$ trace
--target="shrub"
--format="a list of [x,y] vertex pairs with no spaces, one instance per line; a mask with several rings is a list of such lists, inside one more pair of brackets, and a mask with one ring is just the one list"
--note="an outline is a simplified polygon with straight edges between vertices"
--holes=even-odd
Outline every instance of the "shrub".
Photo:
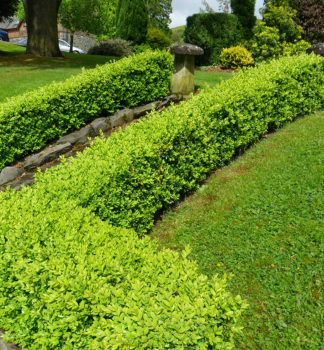
[[273,58],[277,58],[281,55],[282,51],[282,46],[280,42],[280,37],[278,28],[267,27],[262,21],[254,29],[254,37],[252,43],[251,50],[253,57],[257,62],[261,62]]
[[172,42],[170,38],[162,31],[156,28],[149,28],[147,33],[146,40],[146,44],[148,45],[153,49],[157,49],[161,50],[166,48],[170,46]]
[[298,54],[306,51],[310,46],[301,40],[303,31],[302,27],[298,26],[295,22],[296,11],[292,10],[289,6],[276,6],[269,1],[264,11],[263,19],[254,29],[254,36],[252,42],[252,49],[251,49],[254,59],[258,62],[278,57],[282,55],[293,54]]
[[108,56],[125,57],[129,56],[133,54],[132,42],[121,39],[107,39],[109,40],[104,40],[90,48],[88,54],[93,55],[103,55]]
[[109,139],[98,140],[92,147],[85,150],[79,157],[39,175],[33,187],[34,195],[75,201],[83,207],[87,207],[101,218],[116,226],[136,229],[138,234],[143,234],[152,227],[156,212],[177,201],[183,193],[196,188],[198,183],[205,178],[206,173],[230,160],[237,151],[258,140],[261,135],[300,115],[304,115],[323,106],[324,94],[324,59],[313,55],[304,55],[282,58],[269,64],[262,64],[257,68],[244,70],[228,81],[222,83],[214,89],[203,92],[187,102],[171,108],[160,114],[153,115],[147,120],[142,120],[113,135]]
[[303,40],[301,40],[295,43],[283,43],[282,48],[282,53],[284,56],[288,56],[297,55],[303,53],[305,53],[311,46],[309,43]]
[[142,44],[138,45],[134,45],[133,48],[135,54],[143,53],[144,52],[148,51],[152,51],[152,48],[147,44]]
[[243,39],[242,34],[242,28],[238,18],[234,15],[222,13],[202,13],[200,14],[196,14],[187,18],[187,26],[184,35],[184,41],[202,47],[205,52],[204,56],[197,57],[196,61],[198,65],[214,65],[220,63],[220,56],[222,49],[240,44],[241,40]]
[[302,27],[304,31],[304,35],[307,41],[314,43],[324,41],[324,20],[323,22],[324,14],[324,10],[323,1],[315,0],[288,0],[289,4],[292,8],[296,9],[296,20]]
[[227,48],[229,49],[223,49],[222,53],[221,54],[221,64],[223,68],[231,68],[233,69],[245,66],[249,66],[253,64],[254,62],[252,55],[247,49],[241,46],[236,46],[238,47]]
[[32,192],[19,194],[8,193],[0,196],[0,327],[7,331],[7,339],[31,350],[44,349],[95,349],[186,348],[201,348],[209,346],[226,349],[233,348],[233,336],[239,329],[237,319],[246,306],[239,296],[234,299],[225,291],[226,278],[207,278],[198,274],[196,264],[187,259],[189,251],[185,251],[182,256],[169,250],[157,252],[157,244],[148,238],[139,239],[133,231],[113,227],[101,221],[87,210],[77,207],[72,202],[61,202],[35,199]]
[[[245,306],[239,297],[233,299],[224,291],[225,281],[215,278],[211,281],[197,274],[196,264],[187,260],[187,251],[181,260],[176,253],[166,250],[156,253],[156,245],[147,238],[137,240],[133,231],[112,227],[107,223],[133,228],[140,234],[151,228],[156,211],[179,199],[182,193],[194,189],[210,170],[229,161],[235,152],[258,140],[260,136],[290,120],[324,106],[324,59],[314,55],[289,56],[239,72],[232,80],[223,82],[214,89],[205,90],[190,100],[128,127],[106,139],[100,139],[82,154],[44,173],[38,173],[35,185],[16,192],[10,190],[0,194],[0,326],[12,334],[12,340],[31,350],[45,349],[126,348],[131,349],[150,348],[233,349],[233,336],[239,329],[237,320]],[[106,223],[99,220],[95,215],[105,219]]]
[[92,120],[102,113],[111,113],[117,110],[150,102],[166,96],[170,90],[172,76],[174,67],[172,56],[166,52],[147,52],[136,56],[127,58],[114,63],[101,66],[95,69],[86,71],[63,82],[53,84],[21,96],[16,97],[5,103],[0,104],[0,169],[5,165],[29,153],[40,149],[49,141],[61,136],[68,131],[79,127]]

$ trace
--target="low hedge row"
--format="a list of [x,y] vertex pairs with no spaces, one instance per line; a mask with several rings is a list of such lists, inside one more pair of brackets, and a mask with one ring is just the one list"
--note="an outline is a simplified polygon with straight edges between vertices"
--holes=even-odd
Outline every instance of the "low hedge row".
[[202,92],[188,101],[151,117],[114,134],[107,140],[100,140],[76,159],[70,161],[39,176],[33,190],[37,195],[76,201],[80,206],[88,208],[98,216],[114,225],[134,229],[140,234],[145,232],[152,227],[155,213],[159,210],[178,200],[181,194],[196,188],[210,170],[222,165],[227,161],[240,149],[258,140],[260,136],[299,116],[304,115],[324,106],[324,58],[304,55],[284,58],[269,64],[263,64],[256,68],[241,71],[232,80],[224,82],[214,89]]
[[233,335],[241,329],[236,322],[247,305],[239,296],[232,298],[225,290],[227,277],[210,279],[198,274],[196,264],[187,259],[188,249],[180,257],[178,253],[167,250],[157,252],[156,243],[148,238],[139,239],[134,231],[115,227],[101,221],[86,209],[78,208],[73,201],[63,203],[46,197],[38,198],[30,191],[14,194],[10,191],[0,195],[0,328],[7,330],[5,340],[15,342],[27,350],[116,349],[233,349]]
[[147,52],[86,71],[61,83],[55,83],[24,95],[13,98],[9,101],[0,105],[0,170],[6,165],[31,152],[39,150],[49,141],[61,136],[69,130],[78,128],[102,113],[111,113],[120,109],[143,104],[166,96],[170,90],[173,67],[172,56],[166,52]]
[[231,80],[220,84],[217,88],[204,91],[190,100],[115,133],[107,140],[101,139],[77,158],[37,176],[35,185],[16,192],[10,190],[0,194],[0,326],[13,336],[13,340],[31,350],[48,349],[121,348],[218,349],[232,349],[233,336],[238,330],[238,318],[246,305],[238,298],[233,299],[224,291],[225,281],[216,278],[211,282],[197,274],[195,264],[168,250],[156,253],[156,246],[146,238],[138,240],[131,228],[141,234],[151,227],[156,211],[177,200],[181,194],[196,187],[209,171],[229,160],[236,151],[258,140],[260,136],[290,120],[324,106],[324,58],[303,55],[298,57],[289,57],[240,72]]

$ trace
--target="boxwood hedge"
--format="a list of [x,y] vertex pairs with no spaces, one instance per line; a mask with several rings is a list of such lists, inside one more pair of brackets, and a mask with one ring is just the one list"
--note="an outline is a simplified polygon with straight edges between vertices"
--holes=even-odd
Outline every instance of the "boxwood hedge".
[[29,153],[40,149],[49,141],[61,136],[69,130],[78,128],[102,113],[108,114],[120,109],[143,104],[166,96],[170,90],[173,67],[172,56],[166,52],[147,52],[86,71],[79,75],[70,78],[64,82],[54,83],[39,89],[11,99],[7,102],[0,104],[0,170],[7,164],[12,162]]
[[155,243],[145,238],[138,240],[132,229],[142,234],[152,227],[155,212],[177,200],[181,194],[196,187],[209,171],[231,159],[235,152],[258,140],[264,133],[279,127],[284,123],[324,106],[324,59],[314,55],[289,57],[242,71],[231,80],[203,92],[188,101],[141,121],[115,133],[107,140],[101,139],[77,158],[63,161],[62,165],[37,176],[36,184],[19,192],[9,190],[0,196],[0,326],[12,335],[12,339],[31,350],[46,349],[122,348],[151,349],[230,349],[233,345],[233,336],[238,330],[237,321],[246,304],[238,297],[233,299],[224,291],[225,281],[217,278],[210,281],[198,274],[194,263],[167,250],[157,253]]
[[134,231],[115,227],[101,221],[86,209],[77,207],[73,201],[63,203],[46,197],[36,198],[31,191],[23,191],[15,195],[10,191],[0,196],[0,327],[6,330],[5,340],[15,342],[27,350],[115,349],[232,349],[234,334],[240,330],[237,321],[247,304],[238,296],[233,298],[225,290],[227,277],[210,279],[198,274],[196,264],[187,259],[188,249],[180,257],[178,253],[167,250],[157,252],[156,243],[147,238],[139,239]]
[[100,217],[114,225],[135,229],[140,235],[152,227],[155,213],[159,210],[174,202],[184,193],[195,188],[210,170],[222,165],[232,157],[237,151],[258,140],[260,136],[299,116],[305,115],[323,106],[324,94],[324,58],[304,55],[285,58],[242,71],[231,80],[224,82],[217,87],[201,93],[188,101],[133,125],[113,135],[107,140],[99,140],[76,159],[70,161],[39,176],[33,190],[41,196],[45,194],[53,198],[59,197],[65,200],[75,200],[80,206],[88,208]]

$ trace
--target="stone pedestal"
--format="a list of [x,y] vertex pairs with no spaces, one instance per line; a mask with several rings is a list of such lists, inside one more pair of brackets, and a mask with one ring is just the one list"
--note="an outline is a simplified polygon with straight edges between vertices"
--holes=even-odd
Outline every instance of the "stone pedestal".
[[181,55],[175,57],[175,73],[172,80],[172,92],[176,94],[188,95],[194,92],[194,76],[195,60],[194,56],[185,55],[179,56]]
[[204,54],[204,50],[197,46],[189,44],[180,44],[172,47],[171,46],[170,53],[175,55],[175,62],[174,60],[175,68],[175,74],[173,75],[172,86],[172,93],[176,94],[180,94],[185,96],[190,94],[194,92],[194,78],[195,60],[195,56]]

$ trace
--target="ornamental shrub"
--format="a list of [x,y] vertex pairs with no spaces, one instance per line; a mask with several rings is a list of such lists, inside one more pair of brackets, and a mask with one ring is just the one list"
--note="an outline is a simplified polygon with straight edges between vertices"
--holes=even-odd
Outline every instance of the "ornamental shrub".
[[172,75],[174,69],[172,56],[166,52],[146,52],[141,54],[85,71],[81,74],[70,78],[64,82],[54,83],[39,89],[11,99],[7,102],[0,104],[0,169],[10,163],[31,152],[37,151],[49,141],[61,136],[69,130],[76,129],[97,117],[102,113],[108,114],[120,109],[143,104],[165,97],[170,91]]
[[134,45],[133,48],[135,54],[143,53],[144,52],[148,51],[152,51],[152,48],[147,44],[142,44],[138,45]]
[[232,47],[227,49],[223,49],[222,53],[221,54],[221,64],[223,68],[230,68],[234,69],[245,66],[249,66],[253,64],[254,62],[252,55],[245,47],[239,46],[235,46],[237,47]]
[[296,11],[291,9],[287,4],[283,6],[274,6],[278,3],[267,2],[263,15],[263,21],[259,22],[257,26],[253,30],[254,34],[251,51],[255,60],[258,62],[289,54],[298,54],[306,51],[311,46],[302,40],[303,29],[298,25],[295,22]]
[[197,45],[203,48],[205,52],[203,56],[196,57],[196,61],[197,65],[217,65],[220,61],[220,55],[223,48],[226,48],[240,44],[243,38],[242,27],[238,19],[235,15],[223,13],[199,13],[201,14],[196,14],[187,18],[187,25],[184,34],[184,41],[191,44]]
[[147,33],[146,40],[146,44],[150,46],[153,49],[158,49],[160,50],[165,49],[170,46],[172,42],[171,40],[163,31],[156,28],[149,28]]
[[59,198],[63,200],[74,201],[80,206],[88,208],[102,219],[116,226],[135,229],[138,234],[142,235],[153,226],[154,216],[157,212],[178,200],[183,193],[195,189],[209,171],[224,164],[239,150],[258,140],[260,136],[288,121],[311,112],[324,106],[324,59],[313,55],[303,55],[282,58],[278,60],[239,72],[233,79],[222,83],[213,89],[205,91],[186,102],[133,124],[121,131],[113,134],[109,139],[98,140],[92,147],[87,149],[76,159],[69,159],[69,163],[51,169],[44,174],[39,174],[32,190],[36,196],[48,196],[53,199]]
[[111,226],[101,221],[87,210],[77,207],[72,201],[62,202],[46,198],[36,199],[31,191],[16,193],[10,191],[0,196],[0,327],[6,330],[5,340],[13,342],[28,350],[93,349],[161,349],[169,348],[204,349],[233,349],[233,336],[241,329],[237,321],[247,304],[238,296],[234,298],[226,291],[226,277],[208,279],[197,272],[197,265],[188,259],[189,250],[184,251],[182,256],[170,250],[157,251],[157,244],[148,238],[139,239],[133,231]]
[[101,55],[110,56],[123,57],[127,57],[133,54],[134,51],[132,47],[132,42],[121,39],[108,39],[96,44],[89,49],[88,54],[93,55]]

